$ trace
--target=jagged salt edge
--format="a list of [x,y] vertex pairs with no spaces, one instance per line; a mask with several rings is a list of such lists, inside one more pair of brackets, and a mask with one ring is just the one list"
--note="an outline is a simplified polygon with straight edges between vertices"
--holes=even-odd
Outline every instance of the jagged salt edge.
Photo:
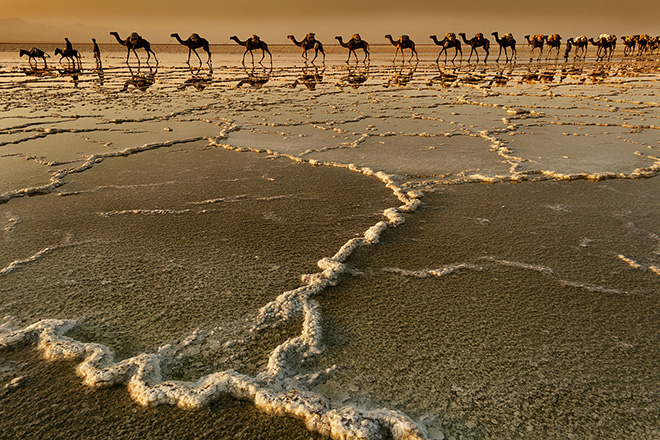
[[62,169],[55,172],[51,175],[50,183],[44,185],[18,189],[0,195],[0,204],[5,203],[14,198],[51,193],[57,188],[65,184],[64,178],[70,174],[86,171],[107,158],[125,156],[163,147],[169,147],[174,145],[202,141],[213,141],[216,139],[226,138],[227,133],[236,128],[234,126],[226,129],[221,130],[220,134],[214,138],[201,136],[160,142],[149,143],[136,147],[129,147],[119,151],[87,156],[85,161],[80,166],[70,169]]
[[[322,272],[301,277],[307,285],[284,293],[261,309],[253,330],[257,330],[274,316],[287,320],[303,313],[303,328],[301,334],[284,342],[272,352],[265,372],[254,378],[231,371],[218,372],[200,378],[197,382],[163,381],[160,365],[168,356],[168,349],[162,350],[155,354],[142,354],[114,364],[111,349],[100,344],[79,342],[63,335],[76,325],[76,321],[42,320],[21,330],[10,330],[8,325],[0,326],[0,349],[36,341],[46,359],[84,359],[77,368],[77,373],[89,387],[99,387],[126,384],[131,398],[142,405],[171,404],[187,409],[196,409],[208,404],[224,393],[239,399],[251,400],[258,407],[266,412],[278,415],[290,415],[304,420],[308,429],[338,439],[362,439],[379,438],[383,429],[388,429],[395,439],[422,439],[426,437],[425,431],[401,412],[385,409],[363,410],[353,407],[332,409],[328,401],[314,393],[293,389],[278,391],[284,378],[294,373],[292,364],[297,364],[306,357],[320,353],[322,349],[321,317],[316,302],[309,297],[338,282],[338,277],[348,270],[342,262],[361,245],[377,243],[384,229],[402,224],[405,220],[400,212],[413,212],[420,204],[421,191],[403,191],[388,174],[352,164],[323,163],[268,151],[225,146],[230,150],[263,152],[307,163],[345,168],[380,179],[404,205],[397,208],[387,208],[383,214],[388,221],[381,221],[367,230],[362,237],[351,239],[331,258],[324,258],[317,263]],[[132,153],[125,151],[92,157],[79,170],[86,169],[103,158]],[[140,151],[173,144],[169,142],[145,145],[136,149]],[[220,146],[212,139],[210,144]],[[194,138],[190,142],[202,139]]]
[[67,237],[59,244],[48,246],[42,249],[29,257],[12,261],[5,267],[0,270],[0,276],[5,275],[17,269],[23,265],[36,261],[42,257],[56,250],[68,247],[75,246],[92,242],[91,240],[79,242],[71,242],[71,237]]

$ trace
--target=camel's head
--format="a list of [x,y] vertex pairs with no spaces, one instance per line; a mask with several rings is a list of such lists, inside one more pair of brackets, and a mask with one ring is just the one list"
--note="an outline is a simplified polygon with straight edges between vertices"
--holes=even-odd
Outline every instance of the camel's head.
[[173,33],[169,36],[172,37],[176,37],[180,34],[177,33]]
[[96,39],[94,38],[91,39],[93,40],[91,41],[96,42]]
[[392,38],[391,34],[387,34],[383,37],[386,38],[390,38],[391,39]]
[[525,39],[529,39],[530,37],[530,35],[525,35],[524,37]]
[[287,38],[293,40],[295,38],[294,35],[287,35]]
[[334,38],[338,40],[341,40],[343,38],[340,36],[335,36]]
[[20,49],[19,53],[21,57],[28,54],[28,51],[23,49]]
[[429,38],[432,39],[437,39],[437,36],[435,35],[430,35]]
[[109,33],[111,35],[118,36],[118,33],[114,31],[113,31]]
[[497,36],[498,34],[498,32],[496,31],[494,32],[492,32],[491,35]]

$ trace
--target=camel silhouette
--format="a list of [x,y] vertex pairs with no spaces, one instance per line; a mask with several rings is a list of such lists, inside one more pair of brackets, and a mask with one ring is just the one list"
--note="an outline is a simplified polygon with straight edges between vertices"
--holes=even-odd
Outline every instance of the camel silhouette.
[[185,40],[181,39],[178,33],[172,33],[170,37],[173,37],[181,44],[189,48],[187,64],[190,64],[190,58],[192,53],[194,52],[198,59],[201,66],[202,61],[198,54],[196,50],[198,48],[202,48],[208,55],[207,64],[211,65],[211,53],[209,47],[209,43],[206,39],[202,38],[196,33],[191,34],[189,38]]
[[512,54],[511,59],[514,60],[517,58],[516,41],[511,33],[504,34],[500,39],[497,31],[491,33],[494,37],[500,48],[498,56],[496,62],[500,59],[503,48],[505,54],[506,62],[509,62],[509,57],[507,52],[507,48],[511,47]]
[[392,45],[396,46],[393,62],[395,62],[397,56],[399,51],[401,51],[402,57],[402,62],[404,61],[404,57],[403,52],[404,49],[411,49],[411,56],[408,61],[410,62],[415,54],[417,61],[419,61],[418,55],[415,49],[415,44],[408,35],[401,35],[397,41],[393,41],[391,34],[387,34],[384,38],[388,39]]
[[20,49],[19,54],[20,58],[21,57],[27,54],[29,63],[31,67],[33,58],[35,62],[35,69],[37,65],[37,58],[41,58],[44,62],[44,69],[48,68],[47,67],[46,57],[50,57],[47,53],[40,49],[34,47],[29,50]]
[[341,46],[349,49],[349,54],[346,63],[350,61],[351,54],[354,54],[357,62],[358,58],[355,49],[363,49],[365,53],[365,57],[363,61],[370,60],[369,45],[366,41],[361,39],[360,35],[356,33],[351,38],[348,42],[344,43],[343,39],[340,35],[335,37],[338,41]]
[[544,36],[545,42],[548,46],[548,50],[547,54],[546,59],[549,59],[553,49],[556,49],[556,60],[558,57],[560,49],[562,37],[558,34],[554,34],[552,35],[548,35]]
[[81,55],[78,50],[72,49],[65,49],[55,48],[55,55],[60,55],[60,59],[59,61],[61,65],[63,59],[66,58],[71,61],[72,65],[75,67],[81,68]]
[[137,54],[135,49],[144,48],[148,56],[147,63],[149,62],[151,55],[153,55],[156,61],[156,65],[158,65],[158,60],[155,53],[151,49],[150,43],[135,32],[129,35],[126,40],[122,40],[119,36],[117,32],[110,32],[110,35],[113,35],[119,43],[127,48],[127,54],[126,63],[128,63],[130,52],[133,51],[138,62],[138,66],[140,64],[140,60]]
[[455,33],[447,33],[443,39],[439,41],[438,40],[436,35],[431,35],[429,39],[432,39],[435,44],[442,47],[435,62],[438,63],[439,58],[444,51],[445,55],[445,64],[447,60],[447,48],[455,48],[455,52],[454,56],[451,61],[453,62],[460,51],[462,62],[462,50],[460,41],[456,37]]
[[588,39],[589,43],[590,43],[598,48],[597,51],[596,56],[598,60],[602,60],[606,58],[611,58],[616,45],[616,36],[607,34],[601,34],[596,42],[592,37]]
[[262,49],[262,57],[259,63],[265,58],[265,53],[269,53],[271,63],[272,65],[272,55],[268,48],[268,45],[263,41],[256,35],[251,36],[248,40],[242,41],[236,36],[229,37],[230,39],[235,41],[239,45],[246,47],[243,57],[242,61],[244,65],[245,56],[249,51],[252,58],[252,62],[254,62],[253,50],[258,49]]
[[321,42],[315,39],[315,33],[308,33],[302,41],[297,41],[294,35],[288,35],[287,37],[297,46],[302,48],[302,56],[307,62],[308,60],[307,51],[311,49],[315,49],[315,55],[311,62],[313,63],[317,57],[319,52],[321,52],[323,56],[323,63],[325,63],[325,58],[326,56]]
[[468,64],[470,61],[471,57],[474,52],[477,58],[477,63],[479,62],[479,58],[478,53],[476,49],[482,46],[486,54],[484,61],[486,64],[489,53],[490,41],[487,39],[485,39],[482,33],[477,33],[474,37],[469,40],[466,39],[465,33],[459,33],[465,44],[470,46],[471,48],[470,56],[468,58]]
[[537,61],[542,57],[543,47],[545,43],[545,35],[540,34],[536,34],[530,38],[530,35],[525,35],[524,39],[525,38],[530,46],[530,62],[533,58],[533,53],[536,48],[540,49],[540,52]]

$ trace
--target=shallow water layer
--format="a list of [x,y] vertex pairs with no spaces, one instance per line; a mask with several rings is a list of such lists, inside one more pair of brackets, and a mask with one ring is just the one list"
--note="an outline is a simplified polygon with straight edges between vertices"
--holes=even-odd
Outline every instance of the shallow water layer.
[[[20,413],[60,405],[77,417],[89,413],[128,438],[141,436],[144,413],[154,414],[174,431],[179,409],[135,409],[128,399],[144,405],[166,404],[200,410],[195,436],[258,438],[263,417],[286,416],[301,419],[309,431],[337,438],[608,438],[657,436],[658,293],[660,282],[657,175],[660,170],[657,62],[650,60],[434,65],[435,47],[421,48],[420,64],[390,64],[388,47],[375,47],[371,64],[342,64],[343,53],[334,50],[325,65],[303,65],[294,50],[282,51],[271,65],[240,65],[240,52],[221,49],[212,70],[183,68],[180,50],[163,51],[159,65],[126,66],[121,52],[108,50],[103,69],[74,71],[54,63],[49,70],[31,69],[7,51],[0,65],[0,228],[1,400],[20,409],[0,422],[8,431],[37,436],[56,428],[44,419],[26,430]],[[273,436],[304,439],[300,423],[278,418]],[[74,395],[110,403],[110,422],[92,403],[81,413]],[[43,367],[25,344],[37,344],[42,357],[66,363]],[[226,423],[242,427],[237,431],[217,432]],[[271,415],[255,418],[254,407]],[[227,417],[210,425],[219,412]],[[48,388],[39,385],[57,375]]]

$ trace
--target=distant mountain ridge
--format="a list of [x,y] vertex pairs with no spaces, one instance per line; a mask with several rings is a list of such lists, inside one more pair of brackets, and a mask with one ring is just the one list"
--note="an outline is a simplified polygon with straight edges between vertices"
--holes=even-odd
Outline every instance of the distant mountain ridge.
[[63,40],[66,36],[73,42],[89,42],[93,37],[97,39],[99,43],[114,41],[113,37],[109,35],[110,31],[115,30],[121,33],[122,29],[112,29],[100,26],[90,26],[82,24],[66,25],[59,25],[37,24],[30,23],[20,18],[10,18],[8,19],[0,19],[0,42],[14,43],[27,42],[57,42]]

